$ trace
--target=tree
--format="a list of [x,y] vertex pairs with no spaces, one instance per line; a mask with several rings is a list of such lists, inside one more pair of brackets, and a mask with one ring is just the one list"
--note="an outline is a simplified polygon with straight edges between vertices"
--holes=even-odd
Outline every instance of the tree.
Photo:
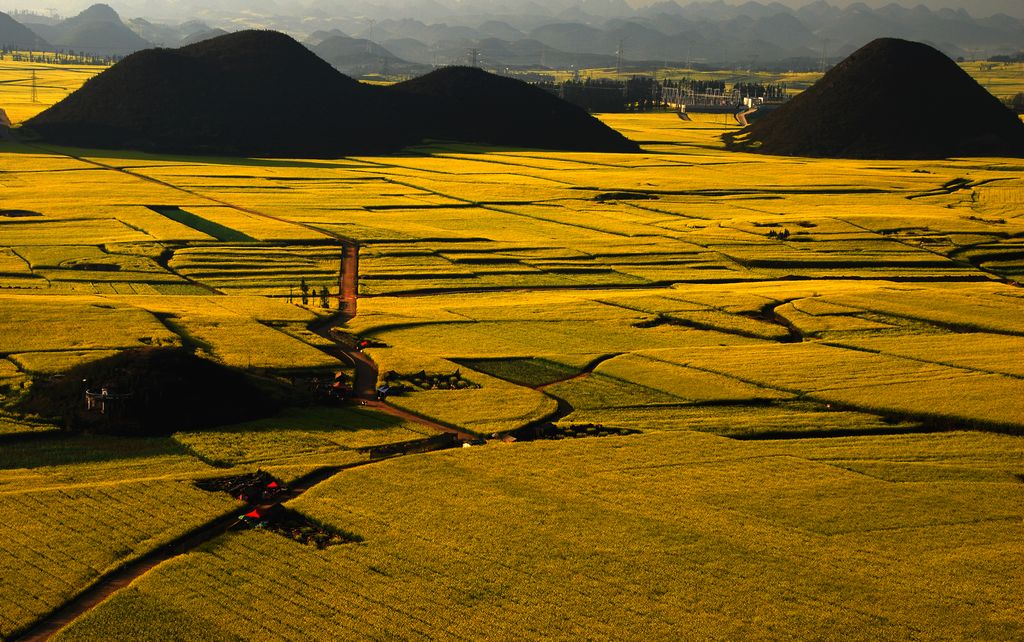
[[300,281],[300,285],[299,287],[301,295],[301,301],[302,305],[308,305],[309,301],[310,288],[303,277]]
[[321,308],[330,309],[329,292],[326,286],[322,286],[319,293],[320,300],[320,304]]

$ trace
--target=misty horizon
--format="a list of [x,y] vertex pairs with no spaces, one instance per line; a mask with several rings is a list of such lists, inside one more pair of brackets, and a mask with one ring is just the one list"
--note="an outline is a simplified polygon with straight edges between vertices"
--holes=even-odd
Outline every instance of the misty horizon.
[[[949,8],[849,5],[844,9],[824,1],[788,0],[789,7],[776,2],[731,4],[722,1],[679,3],[662,0],[643,6],[630,5],[640,0],[523,0],[508,3],[498,0],[217,0],[200,4],[194,0],[132,0],[94,5],[85,0],[52,0],[60,5],[32,13],[7,8],[16,19],[0,30],[0,44],[117,58],[152,47],[174,48],[247,28],[286,32],[346,74],[412,77],[439,66],[466,64],[504,73],[537,70],[630,67],[634,72],[672,66],[797,71],[821,71],[875,39],[889,37],[929,44],[955,60],[1016,60],[1024,49],[1024,16],[981,17]],[[985,0],[992,8],[1006,0]],[[932,0],[933,6],[952,0]]]
[[[360,15],[367,6],[402,8],[422,4],[435,4],[470,14],[483,10],[490,13],[515,12],[521,7],[534,12],[540,5],[530,0],[508,0],[499,3],[488,0],[436,0],[420,3],[410,0],[256,0],[248,3],[238,0],[211,0],[204,2],[189,0],[130,0],[125,2],[114,0],[105,3],[127,17],[174,19],[185,20],[206,14],[225,12],[239,12],[254,16],[265,15],[286,15],[299,11],[307,10],[344,16]],[[1024,2],[1012,0],[824,0],[834,7],[845,8],[855,4],[863,4],[875,9],[894,4],[907,8],[923,6],[934,11],[942,9],[964,10],[974,18],[986,18],[1000,13],[1024,19]],[[0,3],[0,10],[31,12],[41,15],[58,14],[64,17],[77,13],[97,3],[89,0],[46,0],[44,7],[34,0],[15,0]],[[552,14],[562,7],[608,5],[613,3],[602,0],[572,0],[553,4]],[[745,5],[748,0],[675,0],[679,5],[722,4],[733,6]],[[764,0],[763,5],[779,4],[795,10],[822,0]],[[624,0],[625,4],[637,10],[664,0]]]

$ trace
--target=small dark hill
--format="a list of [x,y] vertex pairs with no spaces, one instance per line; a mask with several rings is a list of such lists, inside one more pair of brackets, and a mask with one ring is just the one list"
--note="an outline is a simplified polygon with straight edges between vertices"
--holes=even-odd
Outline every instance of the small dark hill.
[[394,109],[383,90],[359,83],[343,75],[289,36],[271,31],[239,31],[177,49],[150,49],[133,54],[90,80],[63,101],[28,121],[24,127],[47,142],[85,147],[138,149],[151,152],[310,158],[329,158],[358,153],[382,153],[396,150],[420,139],[419,132]]
[[[135,435],[162,435],[184,430],[202,429],[270,416],[282,407],[283,392],[267,382],[254,379],[244,373],[196,356],[181,348],[147,348],[125,352],[75,367],[60,378],[34,382],[27,395],[20,403],[21,410],[47,417],[60,418],[70,430]],[[87,409],[86,390],[93,392],[93,409]],[[101,395],[103,389],[107,390],[107,398]]]
[[427,124],[425,134],[429,137],[513,147],[605,152],[637,152],[639,146],[599,121],[584,110],[563,100],[544,90],[514,79],[494,75],[476,68],[455,66],[442,68],[417,78],[394,85],[387,90],[403,96],[411,117],[423,119]]
[[945,158],[955,156],[1024,156],[1024,123],[949,58],[928,45],[896,39],[877,39],[854,53],[807,90],[781,108],[739,132],[724,137],[730,149],[780,155],[816,157],[892,159]]
[[28,28],[16,21],[7,14],[0,12],[0,47],[5,47],[11,49],[16,49],[36,51],[43,51],[53,49],[47,42]]

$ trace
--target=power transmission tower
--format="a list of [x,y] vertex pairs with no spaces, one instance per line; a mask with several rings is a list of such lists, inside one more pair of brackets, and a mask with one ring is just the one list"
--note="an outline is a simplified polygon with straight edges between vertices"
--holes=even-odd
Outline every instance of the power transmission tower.
[[617,77],[620,77],[622,72],[622,67],[623,47],[625,39],[620,39],[619,44],[617,51]]
[[826,71],[828,57],[827,56],[829,41],[827,38],[822,41],[822,50],[820,62],[820,72],[823,73]]
[[471,66],[476,69],[479,65],[479,55],[480,51],[476,48],[472,48],[470,50]]

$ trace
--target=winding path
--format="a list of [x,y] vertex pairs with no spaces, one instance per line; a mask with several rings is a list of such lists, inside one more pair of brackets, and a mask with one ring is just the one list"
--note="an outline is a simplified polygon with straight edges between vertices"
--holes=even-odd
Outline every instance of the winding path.
[[268,510],[300,496],[314,486],[330,478],[342,470],[363,466],[380,460],[358,462],[342,466],[319,468],[295,481],[282,496],[273,502],[264,504],[250,503],[225,515],[220,516],[158,548],[100,577],[94,584],[59,608],[35,623],[14,638],[26,642],[37,642],[47,640],[59,631],[99,605],[114,594],[126,588],[136,579],[164,562],[193,550],[199,546],[231,530],[237,523],[240,517],[254,509]]

